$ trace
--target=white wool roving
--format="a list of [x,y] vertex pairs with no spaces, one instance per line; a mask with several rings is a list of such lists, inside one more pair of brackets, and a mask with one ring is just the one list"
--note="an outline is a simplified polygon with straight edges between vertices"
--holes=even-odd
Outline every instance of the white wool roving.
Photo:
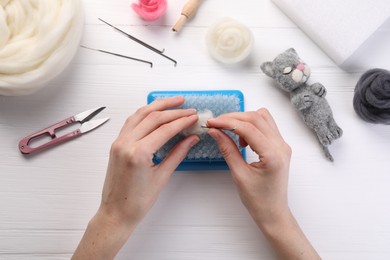
[[67,67],[77,51],[80,41],[83,29],[84,18],[81,0],[0,0],[0,95],[15,96],[30,94],[39,89],[59,74]]
[[213,58],[223,63],[228,64],[234,64],[242,61],[246,59],[249,55],[252,50],[254,42],[254,38],[252,33],[247,26],[231,18],[224,18],[219,21],[209,28],[208,32],[206,36],[206,43],[210,53]]
[[185,136],[196,135],[200,136],[203,134],[207,133],[208,128],[205,128],[201,127],[207,125],[207,120],[214,117],[213,112],[209,110],[205,110],[203,111],[198,112],[198,116],[199,118],[197,122],[193,125],[183,130],[182,133]]

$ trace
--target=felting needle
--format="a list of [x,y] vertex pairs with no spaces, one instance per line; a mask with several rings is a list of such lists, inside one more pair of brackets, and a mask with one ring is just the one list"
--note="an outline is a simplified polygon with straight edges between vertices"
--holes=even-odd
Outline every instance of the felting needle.
[[82,45],[79,46],[86,49],[87,49],[104,53],[120,57],[137,61],[145,63],[150,64],[151,68],[153,67],[153,63],[149,61],[144,60],[132,57],[123,55],[121,54],[111,52],[99,49],[92,48]]
[[215,128],[214,129],[224,130],[233,132],[238,128],[236,127],[235,127],[231,129],[223,128],[213,127],[209,127],[205,125],[201,125],[201,128],[211,129]]
[[175,67],[177,65],[177,61],[163,54],[163,53],[165,50],[161,51],[150,45],[129,34],[111,24],[107,22],[100,18],[98,18],[99,20],[116,30],[129,38],[134,41],[147,48],[164,57],[167,59],[171,60],[173,62]]
[[164,48],[162,51],[148,44],[133,36],[127,33],[111,24],[100,18],[97,18],[101,21],[119,32],[123,34],[129,38],[145,47],[154,51],[155,52],[159,53],[163,53],[165,50]]

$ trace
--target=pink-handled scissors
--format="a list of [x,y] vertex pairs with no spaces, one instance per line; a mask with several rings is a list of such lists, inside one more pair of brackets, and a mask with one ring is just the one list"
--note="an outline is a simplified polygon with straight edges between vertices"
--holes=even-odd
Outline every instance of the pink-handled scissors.
[[[70,117],[42,130],[25,137],[19,143],[19,150],[24,154],[29,154],[40,151],[73,139],[100,126],[109,120],[109,117],[100,119],[92,120],[91,119],[103,110],[106,107],[99,107],[97,108],[91,109]],[[77,123],[81,123],[80,128],[59,137],[56,136],[56,130],[57,130],[66,126]],[[44,136],[45,135],[49,135],[53,140],[36,147],[30,147],[29,143],[34,139]]]

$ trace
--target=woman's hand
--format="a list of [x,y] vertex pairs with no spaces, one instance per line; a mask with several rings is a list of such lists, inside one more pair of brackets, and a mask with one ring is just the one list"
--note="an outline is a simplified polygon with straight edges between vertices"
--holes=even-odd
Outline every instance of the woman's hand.
[[[283,140],[273,119],[266,109],[261,109],[255,112],[237,113],[226,114],[214,119],[209,120],[207,123],[210,128],[209,134],[216,140],[225,159],[228,164],[237,187],[242,201],[250,213],[260,225],[269,221],[273,221],[280,216],[284,216],[289,211],[288,207],[287,194],[289,164],[291,155],[291,150],[288,144]],[[221,131],[213,128],[218,128],[235,129],[234,131],[239,137],[240,145],[244,147],[248,145],[259,156],[259,161],[249,164],[244,161],[238,149],[232,140],[225,134]]]
[[162,100],[157,100],[150,105],[141,108],[133,115],[128,118],[119,135],[112,145],[106,178],[103,190],[102,201],[101,206],[99,210],[118,219],[121,222],[139,222],[151,207],[168,180],[171,174],[185,157],[191,147],[199,141],[199,137],[195,136],[188,137],[176,146],[162,163],[154,165],[152,160],[154,153],[166,143],[170,139],[184,129],[196,123],[198,117],[195,109],[187,109],[167,110],[167,109],[179,106],[185,101],[182,97],[175,97]]
[[163,162],[155,166],[153,162],[153,154],[170,139],[181,131],[197,122],[198,118],[195,109],[171,109],[183,104],[184,97],[175,97],[155,101],[149,105],[141,108],[134,114],[127,119],[119,135],[112,145],[110,153],[110,157],[99,210],[90,222],[84,235],[72,259],[112,259],[123,245],[135,228],[152,206],[173,172],[188,153],[189,149],[199,141],[199,137],[194,135],[188,137],[176,145]]
[[[260,109],[255,112],[233,113],[226,114],[214,119],[208,120],[207,124],[210,128],[209,133],[216,141],[231,171],[242,201],[255,221],[279,254],[282,259],[319,259],[318,255],[299,227],[289,208],[287,195],[289,167],[291,155],[291,148],[283,139],[270,113],[265,109]],[[248,145],[258,156],[258,161],[250,164],[243,159],[236,145],[230,137],[218,128],[231,129],[239,136],[239,144],[244,147]]]

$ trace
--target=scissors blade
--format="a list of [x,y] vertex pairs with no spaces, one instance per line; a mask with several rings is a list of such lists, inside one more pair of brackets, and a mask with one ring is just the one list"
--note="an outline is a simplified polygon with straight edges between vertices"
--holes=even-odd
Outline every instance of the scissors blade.
[[107,107],[96,107],[98,108],[91,109],[80,113],[74,116],[75,119],[82,124],[88,121],[98,114],[99,113]]
[[109,120],[108,116],[107,118],[98,119],[90,121],[85,122],[81,125],[80,129],[79,129],[82,134],[86,133],[100,126]]

